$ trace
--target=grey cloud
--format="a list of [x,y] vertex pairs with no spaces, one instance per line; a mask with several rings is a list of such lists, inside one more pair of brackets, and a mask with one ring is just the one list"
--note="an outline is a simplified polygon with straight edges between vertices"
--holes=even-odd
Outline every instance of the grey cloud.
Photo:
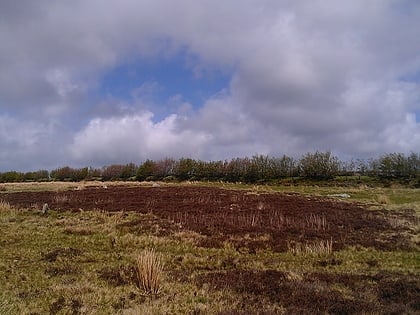
[[[52,121],[48,122],[27,119],[23,120],[5,115],[0,115],[0,164],[2,170],[27,170],[48,169],[52,167],[56,167],[70,162],[66,157],[67,150],[66,145],[70,137],[66,129],[60,123]],[[55,137],[58,133],[60,137]]]
[[[418,32],[420,22],[420,5],[418,1],[373,0],[369,1],[251,1],[168,1],[115,1],[83,0],[63,2],[45,1],[4,1],[0,2],[0,109],[14,116],[1,121],[16,132],[12,138],[5,132],[0,133],[0,143],[7,149],[1,154],[0,162],[19,159],[25,164],[25,147],[43,164],[86,163],[106,164],[124,159],[136,160],[164,156],[192,155],[199,158],[220,158],[259,153],[285,153],[296,154],[318,149],[330,149],[342,154],[371,156],[386,151],[408,151],[418,149],[419,124],[412,114],[420,109],[420,94],[418,74],[420,67]],[[106,96],[85,108],[90,91],[95,89],[102,75],[116,66],[139,58],[143,60],[169,58],[181,51],[186,53],[190,70],[198,74],[214,69],[232,73],[230,84],[222,94],[210,98],[198,109],[192,109],[186,104],[183,112],[158,119],[145,115],[145,109],[156,114],[163,105],[145,97],[144,90],[133,91],[133,102]],[[48,157],[28,141],[29,136],[41,142],[40,148],[61,143],[61,153],[51,153]],[[40,136],[37,131],[39,122],[50,125],[57,121],[64,129],[57,128]],[[11,121],[24,120],[28,126],[28,135],[13,129]],[[41,117],[27,119],[35,113]]]

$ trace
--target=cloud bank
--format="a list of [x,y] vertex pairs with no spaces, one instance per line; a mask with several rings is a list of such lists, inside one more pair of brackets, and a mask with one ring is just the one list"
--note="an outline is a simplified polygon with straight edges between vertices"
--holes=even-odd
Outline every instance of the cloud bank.
[[[181,157],[185,156],[202,159],[223,159],[260,153],[297,155],[314,150],[328,150],[345,157],[374,157],[386,152],[418,152],[420,140],[420,43],[417,36],[420,25],[420,2],[413,0],[331,1],[213,1],[103,1],[91,0],[60,2],[46,0],[17,2],[7,0],[0,2],[0,169],[30,170],[68,165],[77,166],[87,165],[100,166],[112,163],[140,162],[147,158]],[[160,86],[163,82],[141,82],[128,93],[132,98],[124,98],[101,91],[102,78],[121,65],[172,62],[182,62],[182,66],[196,81],[220,71],[228,78],[226,86],[197,105],[188,100],[188,90],[182,89],[165,99],[152,97],[166,88],[145,88]]]

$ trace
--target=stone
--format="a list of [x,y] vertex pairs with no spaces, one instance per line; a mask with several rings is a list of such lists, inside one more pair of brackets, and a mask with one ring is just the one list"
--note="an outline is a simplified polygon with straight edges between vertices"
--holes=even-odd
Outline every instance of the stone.
[[49,209],[49,207],[47,203],[45,203],[42,208],[42,214],[47,214]]

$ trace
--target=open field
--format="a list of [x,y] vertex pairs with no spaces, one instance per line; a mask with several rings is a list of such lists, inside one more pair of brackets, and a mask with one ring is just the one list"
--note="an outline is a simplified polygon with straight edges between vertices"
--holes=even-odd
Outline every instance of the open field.
[[[420,313],[419,190],[395,189],[295,187],[251,187],[228,185],[223,188],[210,186],[180,185],[110,184],[43,183],[26,185],[10,184],[0,186],[0,279],[0,314],[415,314]],[[138,259],[145,249],[154,249],[163,268],[161,285],[156,295],[145,291],[138,276]],[[347,201],[325,196],[345,192],[352,195]],[[48,215],[41,215],[41,209],[45,202],[51,207]]]

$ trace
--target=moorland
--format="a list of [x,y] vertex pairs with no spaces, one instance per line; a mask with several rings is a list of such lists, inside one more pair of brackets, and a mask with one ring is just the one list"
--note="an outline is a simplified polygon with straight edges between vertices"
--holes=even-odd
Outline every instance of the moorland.
[[[0,314],[418,314],[420,310],[420,268],[419,240],[420,189],[400,187],[373,187],[366,185],[255,185],[216,183],[98,182],[3,183],[0,190]],[[46,202],[50,209],[45,215],[41,210]]]

